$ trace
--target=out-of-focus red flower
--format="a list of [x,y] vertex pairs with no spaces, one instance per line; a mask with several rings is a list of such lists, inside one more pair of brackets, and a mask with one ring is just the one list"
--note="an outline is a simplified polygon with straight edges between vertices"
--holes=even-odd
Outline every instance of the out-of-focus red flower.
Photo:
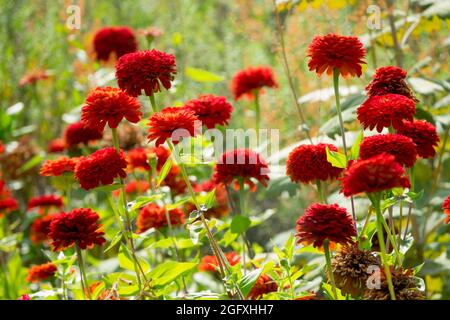
[[[219,265],[217,259],[214,255],[207,255],[202,258],[198,268],[199,268],[200,271],[206,271],[215,272],[219,270]],[[241,258],[236,252],[232,251],[233,252],[224,253],[225,257],[230,265],[230,266],[234,266],[240,262]]]
[[445,220],[445,222],[446,224],[450,222],[450,196],[448,196],[444,201],[442,207],[442,208],[447,216]]
[[192,112],[184,108],[170,107],[165,107],[162,111],[154,113],[149,119],[148,127],[149,125],[148,136],[149,142],[156,140],[155,145],[157,147],[162,144],[169,138],[175,144],[179,143],[180,138],[192,137],[196,136],[195,123],[198,119]]
[[30,300],[30,296],[27,294],[23,294],[22,296],[17,299],[18,300]]
[[59,176],[65,173],[69,172],[73,172],[76,164],[82,158],[69,158],[65,156],[52,160],[46,160],[43,164],[40,170],[40,176]]
[[31,227],[30,235],[31,241],[35,244],[37,244],[45,241],[48,240],[48,235],[50,231],[50,223],[51,223],[53,219],[57,214],[47,214],[47,215],[41,217],[41,216],[37,217],[33,222],[32,226]]
[[127,175],[125,171],[127,164],[123,152],[117,153],[115,149],[111,147],[97,150],[97,151],[88,156],[83,158],[76,164],[74,172],[76,178],[79,182],[82,188],[87,190],[98,187],[100,185],[105,185],[112,184],[116,177],[120,177],[125,178]]
[[394,155],[385,154],[381,154],[371,158],[354,162],[345,170],[342,180],[342,191],[346,197],[364,192],[371,193],[391,189],[397,187],[410,188],[410,183],[408,178],[405,174],[403,167],[396,161]]
[[4,199],[9,198],[11,197],[11,193],[6,184],[5,181],[0,179],[0,200]]
[[26,279],[27,282],[32,282],[34,283],[46,280],[49,278],[54,276],[57,270],[57,268],[55,264],[51,263],[47,263],[40,265],[36,265],[32,267],[28,270],[28,275]]
[[4,145],[0,139],[0,154],[4,153],[5,149]]
[[206,95],[202,95],[196,99],[189,100],[185,105],[184,108],[190,111],[195,114],[202,123],[204,125],[209,129],[213,129],[216,125],[220,125],[224,126],[227,125],[232,113],[233,109],[232,105],[227,102],[226,98],[222,96]]
[[[163,227],[167,226],[166,212],[165,208],[153,203],[151,203],[141,209],[138,217],[136,223],[137,228],[136,233],[142,233],[151,228],[159,229]],[[171,225],[174,226],[183,225],[185,221],[184,214],[181,210],[176,208],[167,212],[169,216]]]
[[159,170],[161,169],[167,160],[170,156],[170,154],[171,154],[169,150],[162,146],[157,146],[159,147],[153,147],[148,149],[150,154],[155,154],[157,159],[157,164],[156,169]]
[[238,180],[243,178],[243,182],[250,186],[251,190],[255,190],[256,186],[251,179],[255,179],[264,186],[267,186],[267,183],[270,179],[268,175],[269,171],[269,168],[267,164],[258,153],[248,149],[238,149],[224,152],[215,166],[213,179],[216,184],[221,184],[228,185],[235,179],[235,187],[239,188]]
[[105,243],[104,232],[100,230],[102,226],[98,223],[100,219],[99,215],[89,208],[78,208],[66,213],[62,212],[54,217],[50,225],[50,229],[49,236],[52,241],[51,243],[54,251],[61,251],[75,244],[81,249],[92,248],[95,243],[100,246]]
[[148,150],[144,148],[136,148],[127,152],[126,157],[130,171],[134,169],[142,169],[148,171],[151,169],[150,165],[148,162],[150,152],[148,152]]
[[153,49],[126,54],[120,58],[116,66],[116,77],[120,88],[130,95],[136,97],[141,95],[142,89],[148,97],[161,90],[160,84],[166,89],[170,89],[172,81],[176,72],[176,66],[175,57],[171,54],[169,54]]
[[237,72],[232,79],[230,88],[234,96],[235,100],[237,100],[244,96],[250,99],[254,98],[255,91],[261,91],[264,87],[273,88],[278,87],[278,84],[273,73],[272,69],[269,67],[259,66],[261,67],[249,67],[243,70]]
[[396,129],[402,128],[403,120],[413,121],[413,117],[416,112],[415,104],[414,101],[402,95],[396,94],[387,94],[382,96],[373,96],[368,98],[357,110],[357,117],[360,123],[363,125],[364,129],[368,128],[372,131],[375,127],[378,132],[381,132],[383,128],[387,128],[392,126]]
[[33,84],[41,80],[44,80],[49,78],[49,73],[45,70],[35,70],[27,73],[21,78],[19,82],[19,86],[24,87],[22,86]]
[[162,186],[166,186],[170,188],[172,194],[174,195],[178,195],[182,194],[186,191],[187,187],[187,186],[184,180],[181,175],[181,170],[177,165],[173,164],[172,165],[166,177],[161,184]]
[[412,167],[416,161],[417,156],[416,145],[411,138],[398,134],[379,134],[364,138],[360,146],[360,159],[367,159],[379,154],[383,153],[392,154],[397,162],[407,167]]
[[365,88],[368,96],[378,96],[388,94],[397,94],[405,96],[411,99],[416,102],[418,102],[418,100],[414,95],[412,91],[407,84],[405,80],[407,72],[401,68],[394,66],[387,66],[378,68],[373,76],[372,82]]
[[[228,215],[229,211],[229,207],[228,194],[226,189],[223,184],[215,184],[213,180],[208,180],[201,183],[194,183],[193,186],[194,191],[199,193],[202,192],[209,192],[215,189],[215,201],[212,207],[207,210],[204,214],[205,218],[209,219],[214,217],[215,218],[220,218]],[[194,203],[188,203],[185,208],[185,211],[189,214],[196,209]]]
[[345,36],[334,34],[328,34],[324,36],[315,36],[309,46],[307,52],[307,54],[310,59],[308,66],[310,71],[314,70],[319,76],[325,72],[329,75],[333,74],[333,69],[337,69],[342,76],[347,77],[362,76],[362,69],[361,65],[366,63],[364,60],[366,52],[361,42],[357,37],[349,36]]
[[333,167],[327,160],[326,150],[327,146],[330,151],[338,151],[337,147],[331,144],[325,144],[321,143],[316,145],[301,145],[295,148],[288,156],[286,164],[286,174],[290,177],[293,182],[298,182],[307,183],[314,182],[317,180],[325,181],[329,179],[336,179],[342,171],[342,168]]
[[11,198],[1,199],[0,200],[0,216],[1,218],[4,213],[8,213],[10,212],[18,209],[18,203],[15,198],[9,197]]
[[67,147],[71,148],[80,144],[88,144],[88,142],[101,139],[103,137],[103,133],[104,132],[89,128],[86,128],[82,122],[77,122],[67,126],[64,132],[64,137],[65,143]]
[[124,26],[115,26],[113,27],[105,27],[97,31],[94,37],[93,42],[94,48],[96,55],[97,60],[108,61],[113,52],[118,59],[125,54],[133,52],[137,50],[138,45],[133,31],[131,28]]
[[331,205],[315,203],[308,207],[305,212],[297,221],[296,228],[297,232],[296,237],[298,243],[304,243],[308,245],[312,244],[315,247],[322,247],[325,240],[329,240],[330,242],[342,244],[352,243],[352,236],[356,236],[356,230],[352,219],[345,208],[340,207],[336,204],[331,204]]
[[164,33],[162,30],[157,27],[151,26],[146,28],[140,29],[138,31],[139,34],[147,38],[148,41],[151,42],[156,38],[157,38],[163,35]]
[[59,153],[64,151],[66,147],[66,145],[64,139],[60,138],[58,138],[53,140],[52,140],[48,143],[47,150],[50,153]]
[[106,123],[111,128],[116,128],[122,120],[124,118],[133,123],[139,122],[142,116],[141,107],[139,101],[135,98],[130,96],[120,89],[119,88],[105,87],[104,88],[98,87],[89,93],[82,108],[81,120],[85,127],[100,131],[104,130]]
[[48,194],[50,195],[44,195],[31,198],[28,203],[28,209],[31,209],[39,207],[40,208],[47,208],[52,207],[61,208],[63,205],[63,199],[61,196],[53,194]]
[[[126,194],[140,194],[144,193],[150,188],[150,184],[148,181],[144,180],[133,180],[131,181],[125,185],[125,190]],[[119,189],[113,191],[113,195],[117,197],[120,195],[121,190]]]
[[400,134],[408,137],[412,139],[416,145],[416,149],[419,156],[423,158],[433,158],[436,153],[435,148],[440,140],[435,127],[430,123],[424,120],[416,120],[412,122],[404,121],[403,124],[397,131]]
[[249,293],[247,297],[248,299],[255,300],[259,299],[265,294],[278,291],[278,286],[274,280],[268,275],[266,274],[262,274],[257,280]]

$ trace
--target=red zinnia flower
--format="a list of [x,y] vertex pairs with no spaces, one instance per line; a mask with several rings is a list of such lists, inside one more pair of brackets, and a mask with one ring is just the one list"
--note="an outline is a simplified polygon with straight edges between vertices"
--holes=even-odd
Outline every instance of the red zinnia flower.
[[172,165],[165,179],[163,180],[162,185],[170,188],[172,195],[176,195],[183,194],[186,190],[187,186],[184,180],[181,175],[181,170],[177,165],[173,164]]
[[269,171],[269,167],[258,153],[248,149],[229,150],[223,154],[215,167],[213,179],[215,183],[220,184],[229,185],[234,179],[236,188],[239,188],[238,179],[243,179],[244,183],[248,184],[252,190],[256,190],[256,185],[250,180],[253,178],[260,182],[263,186],[267,186],[267,183],[270,179],[268,175]]
[[28,275],[26,279],[27,282],[31,282],[35,283],[36,282],[43,281],[51,277],[56,273],[57,269],[56,265],[52,263],[48,263],[40,265],[36,265],[32,267],[28,270]]
[[45,70],[35,70],[27,73],[20,79],[19,84],[21,87],[26,85],[33,84],[40,80],[44,80],[49,78],[49,73]]
[[141,148],[136,148],[127,152],[126,157],[128,164],[130,170],[137,169],[139,168],[145,170],[149,171],[151,168],[148,162],[149,152],[148,154],[147,149]]
[[0,141],[0,154],[4,153],[5,149],[4,144],[3,145],[2,141]]
[[278,290],[278,286],[274,280],[268,275],[266,274],[262,274],[257,280],[248,295],[247,298],[252,300],[256,300],[260,298],[265,294],[272,293],[270,292],[275,292]]
[[33,223],[31,227],[30,236],[32,242],[36,244],[40,243],[47,240],[50,230],[50,225],[53,219],[57,214],[49,214],[41,217],[37,217],[33,222]]
[[61,208],[63,205],[63,198],[60,196],[52,194],[48,195],[45,195],[34,197],[30,199],[28,205],[28,209],[32,209],[38,207],[42,208],[45,207],[54,207]]
[[366,88],[368,96],[376,96],[388,94],[397,94],[405,96],[417,102],[419,101],[414,95],[411,90],[408,86],[405,80],[407,72],[400,68],[395,66],[387,66],[378,68],[373,76],[373,80]]
[[18,202],[13,198],[8,198],[4,199],[0,199],[0,217],[1,217],[3,213],[8,213],[10,212],[18,209]]
[[22,296],[17,299],[18,300],[30,300],[30,296],[27,294],[23,294]]
[[[229,211],[229,202],[227,190],[223,184],[215,184],[213,180],[209,180],[197,184],[193,184],[194,191],[199,193],[204,192],[209,192],[215,189],[215,200],[213,206],[207,210],[204,214],[205,218],[209,219],[213,217],[218,218],[228,215]],[[189,214],[194,210],[196,210],[194,203],[187,203],[185,210]]]
[[450,196],[448,196],[444,201],[442,207],[442,208],[447,216],[445,220],[445,222],[446,224],[450,222]]
[[409,179],[405,176],[405,172],[402,166],[395,161],[395,157],[392,155],[386,154],[381,154],[365,160],[360,160],[353,163],[344,171],[344,175],[342,179],[342,191],[346,197],[365,192],[369,193],[387,190],[397,187],[409,188],[410,184]]
[[[151,228],[159,229],[167,225],[167,222],[165,208],[152,203],[149,204],[141,209],[138,217],[136,223],[137,229],[136,233],[142,233]],[[181,210],[176,208],[168,211],[170,222],[172,226],[183,225],[185,221],[184,214]]]
[[0,200],[3,199],[11,197],[11,193],[6,184],[5,181],[4,181],[0,179]]
[[398,129],[398,133],[402,135],[406,136],[412,139],[416,145],[416,149],[419,156],[423,158],[431,158],[435,156],[436,152],[434,147],[437,146],[440,139],[438,135],[435,127],[431,124],[424,120],[416,120],[412,122],[404,121],[402,127]]
[[81,158],[69,158],[64,156],[53,160],[46,160],[43,164],[40,170],[40,175],[45,176],[59,176],[67,172],[73,172],[76,164]]
[[[126,194],[143,193],[147,191],[150,187],[150,183],[148,181],[144,180],[133,180],[131,181],[125,185],[125,190]],[[121,191],[120,189],[113,191],[113,195],[115,196],[119,196]]]
[[352,219],[345,208],[340,207],[336,204],[329,205],[316,203],[308,207],[303,215],[297,220],[296,235],[298,244],[299,243],[313,244],[314,247],[322,247],[325,240],[328,239],[330,242],[342,244],[352,243],[353,242],[351,237],[356,235],[356,230]]
[[171,107],[165,107],[162,111],[154,113],[149,120],[149,134],[148,136],[149,142],[156,140],[155,145],[157,147],[162,144],[168,139],[171,138],[173,143],[177,144],[182,136],[183,138],[191,136],[193,137],[197,135],[195,128],[195,121],[199,120],[192,112],[183,108]]
[[49,142],[47,147],[47,151],[50,153],[59,153],[64,151],[66,146],[65,143],[64,139],[61,138],[57,138]]
[[107,87],[104,88],[98,87],[90,92],[86,99],[85,104],[82,108],[81,120],[86,127],[100,131],[102,131],[107,123],[110,128],[117,128],[120,122],[125,117],[129,122],[136,123],[141,119],[142,114],[139,101],[135,98],[128,95],[122,90],[117,88]]
[[361,124],[363,125],[364,129],[368,128],[372,131],[375,127],[378,132],[381,132],[383,128],[389,128],[391,125],[396,129],[402,128],[403,120],[413,121],[413,116],[416,112],[415,104],[414,101],[402,95],[396,94],[388,94],[381,96],[373,96],[368,98],[357,110],[357,117]]
[[86,144],[91,141],[101,139],[103,136],[103,132],[95,129],[86,128],[82,122],[77,122],[67,126],[64,132],[64,137],[66,145],[70,148],[77,145],[81,143]]
[[199,98],[188,101],[185,105],[185,109],[189,110],[196,115],[203,125],[210,129],[215,127],[216,125],[220,125],[224,126],[228,124],[233,108],[230,103],[227,102],[225,97],[221,96],[207,95],[201,95]]
[[97,60],[101,60],[105,61],[109,60],[111,53],[115,53],[116,58],[119,58],[125,54],[130,53],[136,51],[138,45],[133,31],[131,28],[124,26],[119,26],[115,27],[105,27],[97,31],[94,37],[93,42]]
[[273,73],[272,69],[269,67],[260,67],[251,67],[241,70],[236,73],[232,79],[231,84],[231,90],[233,94],[235,99],[237,100],[243,96],[250,98],[254,98],[255,91],[259,91],[265,87],[274,88],[279,87]]
[[157,167],[156,165],[157,170],[160,170],[163,166],[167,160],[170,156],[170,151],[164,147],[163,146],[159,146],[157,147],[153,147],[148,149],[150,154],[155,154],[157,159]]
[[123,152],[117,153],[115,149],[110,147],[98,150],[87,157],[82,158],[75,166],[75,177],[79,182],[82,188],[87,190],[98,187],[100,184],[105,185],[112,184],[115,178],[120,176],[124,179],[127,175],[124,169],[126,169],[127,165]]
[[89,208],[78,208],[66,213],[62,212],[54,217],[50,225],[50,229],[49,236],[52,241],[53,251],[61,251],[75,244],[82,249],[91,248],[95,244],[102,246],[107,241],[103,238],[104,232],[100,230],[101,226],[98,222],[100,218],[98,214]]
[[360,146],[360,158],[364,160],[380,154],[385,153],[395,156],[395,160],[399,163],[407,167],[412,167],[416,161],[417,155],[416,146],[411,138],[398,134],[377,134],[379,135],[370,136],[363,139]]
[[166,89],[169,89],[176,73],[175,56],[153,49],[126,54],[120,58],[116,66],[116,76],[119,87],[130,95],[136,97],[140,95],[143,89],[147,96],[151,96],[153,93],[161,91],[160,84]]
[[[200,271],[206,271],[215,272],[218,270],[219,266],[217,259],[214,255],[207,255],[202,258],[198,268],[199,268]],[[234,266],[240,262],[241,258],[237,253],[233,251],[233,252],[224,253],[225,257],[230,265],[230,266]]]
[[345,77],[349,76],[353,77],[362,75],[362,69],[361,64],[365,64],[364,60],[366,52],[361,42],[357,37],[349,36],[343,36],[335,34],[329,34],[324,36],[318,36],[314,37],[307,50],[307,54],[311,59],[308,64],[309,69],[310,71],[314,70],[319,76],[325,72],[329,75],[333,74],[333,69],[337,69],[341,75]]
[[334,179],[338,177],[342,171],[342,168],[333,167],[327,160],[326,150],[327,146],[330,151],[338,151],[337,147],[331,144],[325,144],[321,143],[316,145],[301,145],[295,148],[288,156],[286,164],[286,174],[290,177],[293,182],[300,182],[305,183],[314,182],[317,180],[325,181],[329,179]]

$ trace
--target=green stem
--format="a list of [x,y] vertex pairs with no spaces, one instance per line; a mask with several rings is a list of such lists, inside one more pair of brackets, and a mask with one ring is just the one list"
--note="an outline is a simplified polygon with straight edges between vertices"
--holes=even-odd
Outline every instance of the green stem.
[[362,236],[364,235],[369,223],[371,215],[372,215],[373,211],[370,207],[364,223],[362,230],[360,234],[360,237],[358,239]]
[[79,267],[81,275],[81,280],[82,290],[86,299],[91,299],[89,289],[87,286],[88,284],[84,266],[84,263],[81,250],[78,245],[77,243],[75,246],[77,257]]
[[159,110],[155,101],[154,94],[153,94],[149,96],[151,109],[152,109],[152,113],[155,113],[159,111]]
[[[245,186],[243,178],[239,178],[238,180],[239,184],[239,197],[240,209],[240,213],[242,216],[246,216],[245,197]],[[243,267],[243,272],[245,276],[246,270],[246,250],[245,231],[241,234],[242,240],[242,247]]]
[[336,300],[338,299],[334,277],[332,270],[331,261],[331,257],[329,247],[329,240],[327,239],[326,238],[323,245],[324,247],[325,256],[326,260],[326,263],[328,275],[332,285],[332,289],[335,301]]
[[396,242],[395,238],[392,234],[385,220],[386,219],[382,219],[382,224],[387,234],[389,240],[393,247],[394,251],[396,255],[399,266],[401,266],[402,265],[401,256],[399,251],[397,242]]
[[318,195],[320,200],[323,204],[327,204],[327,201],[325,197],[324,192],[321,181],[317,179],[316,182]]
[[260,111],[259,94],[259,90],[255,90],[254,93],[255,114],[256,120],[256,131],[259,132],[260,126]]

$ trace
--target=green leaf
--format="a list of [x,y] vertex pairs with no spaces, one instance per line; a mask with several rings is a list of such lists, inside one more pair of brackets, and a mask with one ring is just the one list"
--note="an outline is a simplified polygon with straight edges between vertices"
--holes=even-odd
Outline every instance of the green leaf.
[[190,237],[191,241],[195,244],[198,244],[201,238],[202,239],[204,235],[205,237],[206,231],[205,229],[204,229],[201,221],[198,221],[194,222],[189,225]]
[[128,270],[135,271],[133,259],[132,260],[131,254],[126,246],[122,244],[120,247],[118,256],[119,266],[124,269]]
[[239,282],[239,286],[244,297],[247,296],[262,273],[263,272],[263,268],[258,268],[245,275]]
[[190,67],[186,67],[186,76],[193,80],[197,82],[219,82],[223,80],[223,77],[208,71],[202,69]]
[[105,253],[117,245],[122,238],[122,233],[120,230],[113,238],[111,241],[110,245],[104,250],[104,254]]
[[344,154],[337,152],[329,150],[328,146],[327,148],[326,146],[327,161],[333,166],[339,168],[346,168],[347,164],[346,158]]
[[[335,300],[335,298],[333,292],[332,286],[331,284],[323,283],[322,286],[325,292],[325,293],[330,299]],[[340,289],[338,288],[336,288],[337,300],[346,300],[346,297],[343,295],[342,294]]]
[[18,172],[21,173],[28,171],[38,165],[39,165],[42,160],[43,159],[41,155],[36,155],[29,160],[20,168]]
[[399,197],[395,196],[396,197],[393,197],[386,199],[382,202],[381,209],[384,210],[390,207],[395,205],[398,201],[399,203]]
[[191,200],[191,197],[187,196],[189,197],[184,197],[172,204],[170,204],[166,205],[167,210],[169,210],[169,211],[180,207],[185,203]]
[[364,136],[363,130],[361,130],[358,135],[355,141],[350,150],[349,154],[349,158],[352,160],[356,160],[359,158],[360,146]]
[[160,173],[157,180],[157,187],[161,186],[160,185],[164,180],[168,174],[172,166],[172,159],[170,158],[168,158],[161,169]]
[[147,274],[148,278],[152,279],[150,286],[163,286],[168,284],[174,281],[181,276],[195,268],[197,265],[197,263],[192,263],[171,261],[167,261],[157,266]]
[[247,217],[240,215],[238,215],[233,218],[233,219],[230,226],[230,231],[233,233],[237,234],[241,234],[245,232],[250,226],[251,224],[251,220]]
[[204,195],[197,198],[198,202],[203,205],[206,209],[209,209],[213,207],[215,200],[215,189],[213,189],[213,190]]
[[153,202],[162,198],[162,194],[154,194],[156,195],[148,196],[143,196],[139,197],[134,201],[128,203],[128,206],[130,211],[134,211],[142,207],[151,202]]
[[125,185],[122,184],[114,183],[115,184],[107,185],[99,186],[99,187],[92,189],[92,191],[97,192],[104,192],[108,193],[121,188]]

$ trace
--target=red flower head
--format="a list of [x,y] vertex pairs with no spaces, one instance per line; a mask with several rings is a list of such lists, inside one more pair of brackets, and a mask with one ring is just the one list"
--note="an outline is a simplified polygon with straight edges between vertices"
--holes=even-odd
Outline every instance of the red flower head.
[[0,179],[0,200],[4,199],[9,198],[11,197],[11,193],[6,184],[5,181],[4,181]]
[[213,179],[215,183],[220,184],[228,185],[235,179],[235,186],[239,187],[238,180],[243,179],[244,183],[248,184],[252,190],[256,190],[256,185],[250,180],[253,178],[260,182],[263,186],[267,186],[267,183],[270,179],[268,175],[269,171],[269,167],[258,153],[248,149],[229,150],[223,154],[215,167]]
[[101,139],[103,135],[102,131],[94,130],[96,129],[85,128],[82,122],[77,122],[67,126],[64,132],[64,137],[66,145],[70,148],[75,146],[81,143],[86,144],[91,141]]
[[380,154],[385,153],[393,155],[398,163],[407,167],[412,167],[416,161],[417,155],[416,146],[411,138],[398,134],[379,134],[377,135],[371,136],[364,138],[360,146],[360,158],[364,160]]
[[113,52],[118,59],[125,54],[130,53],[136,51],[138,45],[133,31],[131,28],[124,26],[118,26],[116,27],[106,27],[99,30],[95,34],[93,42],[97,60],[108,61]]
[[[159,229],[167,226],[167,221],[166,217],[165,208],[152,203],[149,204],[141,209],[138,217],[136,223],[137,229],[136,233],[142,233],[151,228]],[[169,217],[172,226],[183,225],[185,221],[184,217],[184,213],[178,209],[168,210]]]
[[405,80],[407,73],[402,69],[398,67],[394,66],[387,66],[378,68],[373,76],[373,80],[366,88],[367,94],[369,97],[374,96],[378,96],[388,94],[397,94],[405,96],[411,99],[416,102],[418,102],[418,100],[414,95],[411,90],[408,86]]
[[[125,190],[126,194],[139,194],[144,193],[150,188],[150,184],[148,181],[144,180],[133,180],[131,181],[125,185]],[[119,189],[113,191],[113,195],[117,197],[120,196],[121,190]]]
[[297,239],[297,243],[313,244],[314,247],[322,247],[325,240],[328,239],[330,242],[342,244],[352,243],[352,236],[356,236],[356,230],[352,219],[345,208],[340,207],[336,204],[327,205],[316,203],[308,207],[303,215],[297,220],[296,235]]
[[204,125],[209,129],[213,128],[217,125],[221,125],[223,126],[227,125],[232,113],[233,109],[230,103],[227,102],[225,97],[221,96],[207,95],[201,95],[199,98],[191,100],[186,103],[184,108],[190,111],[195,114],[202,123]]
[[140,95],[143,89],[147,96],[150,96],[157,92],[161,91],[160,84],[166,89],[169,89],[176,73],[175,56],[153,49],[126,54],[120,58],[116,66],[116,77],[120,88],[130,95],[136,97]]
[[97,150],[97,151],[82,159],[76,164],[74,174],[75,172],[75,177],[79,182],[82,188],[87,190],[98,187],[100,184],[105,185],[112,184],[115,178],[120,176],[124,179],[127,175],[124,169],[126,169],[127,165],[123,152],[117,153],[115,149],[111,147]]
[[436,153],[434,147],[438,145],[439,140],[440,140],[435,127],[431,124],[426,121],[422,120],[416,120],[412,122],[404,121],[402,126],[398,130],[397,132],[402,135],[406,136],[412,139],[416,145],[417,152],[420,157],[425,158],[433,158]]
[[61,138],[57,138],[49,142],[47,147],[47,151],[50,153],[59,153],[64,151],[66,146],[65,143],[64,139]]
[[169,172],[164,180],[163,179],[162,185],[170,188],[172,194],[174,195],[178,195],[183,194],[186,190],[187,186],[184,180],[181,175],[181,170],[177,165],[173,164]]
[[135,98],[128,95],[122,90],[117,88],[107,87],[104,88],[98,87],[90,92],[86,99],[85,104],[82,108],[81,120],[86,128],[90,128],[95,130],[102,131],[107,123],[110,128],[117,128],[120,122],[125,117],[129,122],[136,123],[141,119],[142,114],[139,101]]
[[156,140],[155,145],[157,147],[162,144],[168,139],[171,138],[173,143],[177,144],[180,138],[183,138],[191,136],[193,137],[197,135],[195,128],[195,121],[199,120],[192,112],[183,108],[171,107],[165,107],[162,111],[154,113],[149,120],[149,134],[148,136],[149,142]]
[[30,296],[27,294],[23,294],[22,296],[17,299],[18,300],[30,300]]
[[2,217],[3,213],[8,213],[10,212],[18,209],[18,203],[15,199],[11,197],[12,198],[0,199],[0,217]]
[[[214,255],[207,255],[202,258],[198,268],[199,268],[200,271],[206,271],[215,272],[218,270],[219,266],[217,259]],[[230,266],[234,266],[240,262],[241,258],[237,253],[233,251],[234,252],[229,252],[224,254]]]
[[330,34],[323,36],[318,36],[314,37],[307,50],[307,55],[311,58],[308,65],[310,71],[314,70],[319,76],[325,72],[329,75],[333,74],[333,69],[337,69],[342,76],[346,77],[348,76],[353,77],[362,75],[362,69],[361,64],[365,64],[364,60],[366,52],[361,42],[357,37],[349,36],[343,36],[335,34]]
[[288,156],[286,164],[286,174],[290,177],[293,182],[300,182],[305,183],[314,182],[317,180],[325,181],[329,179],[334,179],[338,177],[343,170],[340,168],[334,167],[327,161],[326,148],[332,151],[338,151],[337,147],[331,144],[325,144],[321,143],[317,145],[301,145],[295,148]]
[[231,84],[231,90],[234,96],[235,100],[240,99],[243,95],[250,99],[254,97],[255,91],[259,91],[265,87],[272,88],[278,87],[278,84],[270,67],[264,67],[251,67],[241,70],[236,73],[232,79]]
[[[215,189],[215,200],[213,206],[207,210],[204,214],[205,218],[209,219],[214,218],[220,218],[229,214],[229,202],[227,190],[223,184],[215,184],[213,180],[208,180],[201,183],[193,184],[194,191],[199,193],[204,192],[209,192]],[[185,207],[185,211],[189,214],[196,209],[194,203],[188,203]]]
[[69,172],[73,172],[76,164],[82,158],[69,158],[64,156],[53,160],[46,160],[43,164],[40,170],[40,176],[59,176],[65,173]]
[[357,117],[361,124],[363,125],[364,129],[368,128],[372,131],[375,127],[379,133],[383,128],[387,128],[392,125],[395,129],[401,128],[403,124],[403,120],[413,121],[413,116],[416,112],[415,104],[414,101],[404,96],[397,94],[388,94],[381,96],[373,96],[368,98],[357,110]]
[[78,208],[66,213],[62,212],[54,217],[50,225],[49,237],[52,241],[53,251],[61,251],[75,244],[81,248],[81,249],[92,248],[95,243],[100,246],[105,243],[104,232],[100,230],[101,226],[98,222],[100,218],[98,214],[89,208]]
[[54,276],[57,270],[56,264],[50,263],[40,265],[36,265],[32,267],[28,270],[28,275],[26,279],[27,282],[31,282],[35,283],[41,281],[43,281],[49,278]]
[[130,171],[134,169],[141,169],[149,171],[151,168],[148,162],[149,155],[150,153],[147,149],[141,148],[136,148],[127,152],[126,157]]
[[38,81],[48,79],[50,75],[49,74],[46,70],[35,70],[27,73],[20,79],[19,84],[20,87],[38,82]]
[[1,140],[0,141],[0,154],[4,153],[5,149],[5,147]]
[[342,191],[346,197],[365,192],[369,193],[387,190],[397,187],[409,188],[410,184],[409,179],[405,176],[405,172],[402,166],[395,161],[395,157],[392,155],[386,154],[381,154],[365,160],[360,160],[353,163],[344,171],[344,175],[342,179]]
[[447,225],[450,221],[450,196],[448,196],[444,201],[442,207],[442,208],[447,216],[445,220],[445,222]]
[[268,275],[266,274],[262,274],[257,280],[248,295],[247,298],[252,300],[256,300],[260,298],[265,294],[278,291],[278,286],[274,280]]
[[31,241],[35,244],[37,244],[45,241],[49,238],[48,237],[50,230],[50,225],[53,219],[57,214],[49,214],[41,217],[37,217],[34,221],[31,227],[30,235]]
[[170,151],[164,147],[162,146],[157,146],[159,147],[155,147],[149,148],[149,152],[151,156],[153,154],[156,156],[157,160],[157,167],[156,165],[157,170],[160,170],[163,166],[167,160],[170,156]]
[[60,196],[52,194],[48,195],[45,195],[34,197],[30,199],[28,205],[28,209],[32,209],[37,207],[42,208],[47,208],[52,207],[61,208],[63,205],[63,198]]

